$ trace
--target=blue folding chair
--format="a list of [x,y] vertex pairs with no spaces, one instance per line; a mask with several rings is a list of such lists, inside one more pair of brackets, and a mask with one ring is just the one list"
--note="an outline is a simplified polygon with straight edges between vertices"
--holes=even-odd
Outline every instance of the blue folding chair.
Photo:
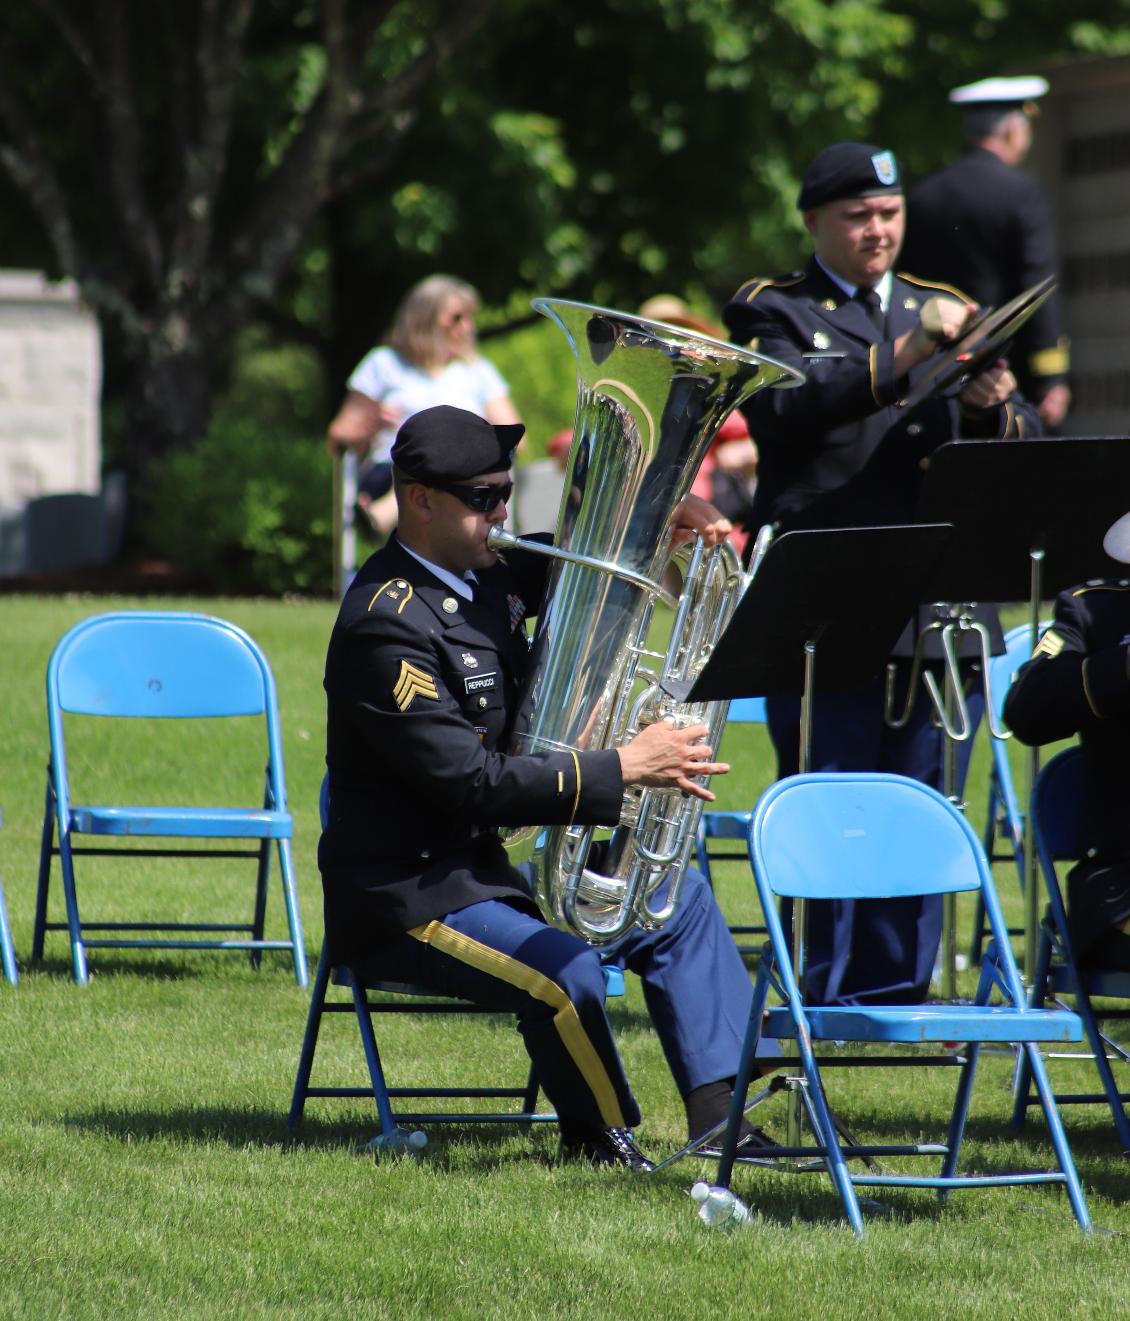
[[[315,978],[288,1120],[291,1131],[301,1123],[308,1097],[372,1097],[377,1110],[381,1130],[370,1145],[375,1149],[404,1150],[423,1145],[404,1125],[536,1124],[557,1122],[556,1113],[536,1109],[540,1088],[535,1069],[531,1066],[524,1086],[389,1087],[375,1035],[374,1016],[378,1014],[495,1015],[511,1011],[453,997],[440,996],[429,986],[383,979],[379,970],[379,952],[362,965],[331,964],[328,948],[324,943]],[[369,1076],[369,1087],[310,1085],[322,1016],[328,1013],[352,1013],[356,1018]],[[392,1100],[518,1100],[518,1107],[506,1110],[394,1110]],[[607,996],[624,995],[623,971],[617,967],[605,967],[605,983]],[[320,808],[323,827],[328,817],[330,787],[328,774],[321,783]],[[330,987],[347,988],[350,999],[329,999]]]
[[[1080,1227],[1090,1229],[1090,1219],[1066,1137],[1035,1041],[1079,1041],[1083,1028],[1075,1013],[1029,1008],[1025,1000],[985,853],[967,821],[945,798],[923,783],[896,775],[840,773],[791,776],[772,786],[758,803],[749,832],[750,856],[770,939],[760,963],[718,1175],[720,1186],[728,1187],[755,1054],[762,1034],[795,1041],[804,1071],[798,1085],[816,1141],[809,1151],[824,1162],[854,1232],[863,1233],[857,1186],[933,1187],[943,1198],[955,1188],[1037,1183],[1063,1183]],[[799,989],[790,946],[777,912],[777,899],[808,900],[881,898],[978,890],[982,893],[992,933],[974,1003],[855,1006],[809,1006]],[[945,1143],[874,1147],[844,1144],[830,1112],[813,1044],[819,1041],[910,1044],[967,1042]],[[982,1042],[1019,1043],[1030,1064],[1058,1160],[1055,1171],[959,1176],[958,1160]],[[938,1175],[895,1175],[872,1169],[852,1174],[848,1159],[878,1155],[942,1156]],[[766,1010],[770,989],[785,1003]],[[1002,1002],[989,1004],[994,991]]]
[[[5,976],[10,983],[14,985],[18,984],[18,976],[13,943],[3,891],[2,884],[0,884],[0,958]],[[0,816],[0,826],[2,826],[2,816]]]
[[[698,868],[713,889],[712,861],[739,858],[741,854],[733,851],[711,849],[710,840],[745,841],[752,815],[751,810],[729,809],[703,809],[696,834],[695,853]],[[767,719],[765,699],[761,697],[734,699],[730,704],[725,728],[742,724],[764,725]],[[754,934],[764,934],[765,928],[757,925],[736,924],[728,927],[735,937]],[[739,951],[743,954],[756,954],[760,946],[739,943]]]
[[[990,730],[991,763],[984,840],[984,847],[990,863],[1010,860],[1015,863],[1021,890],[1025,885],[1024,815],[1015,787],[1009,755],[1009,740],[994,738]],[[1004,636],[1005,653],[990,660],[988,688],[996,724],[1002,724],[1005,698],[1017,671],[1031,657],[1031,628],[1026,624],[1011,628]],[[976,904],[969,960],[973,964],[981,962],[983,940],[987,931],[983,906],[979,898]],[[1007,840],[1007,851],[998,851],[998,842]],[[1039,625],[1041,634],[1048,626],[1050,621],[1044,621]],[[1022,930],[1010,929],[1010,935],[1023,934]]]
[[[1034,976],[1030,990],[1030,1003],[1039,1006],[1068,995],[1081,1018],[1103,1091],[1055,1095],[1059,1105],[1108,1103],[1123,1152],[1130,1155],[1130,1126],[1124,1106],[1130,1095],[1119,1091],[1107,1051],[1124,1063],[1130,1062],[1130,1052],[1100,1031],[1101,1020],[1126,1020],[1130,1011],[1107,1009],[1098,1014],[1093,1005],[1094,996],[1130,1001],[1130,971],[1079,968],[1073,951],[1062,890],[1057,876],[1056,861],[1077,860],[1081,855],[1080,839],[1084,804],[1084,757],[1080,747],[1071,747],[1054,756],[1038,774],[1033,793],[1033,831],[1038,861],[1050,901],[1041,925]],[[1021,1060],[1017,1071],[1014,1122],[1023,1123],[1027,1108],[1037,1102],[1031,1094],[1031,1077],[1026,1060]]]
[[[69,931],[74,977],[82,985],[88,981],[87,948],[239,949],[249,951],[256,966],[264,950],[289,950],[298,984],[305,987],[308,977],[291,856],[293,824],[287,801],[276,690],[271,670],[260,648],[244,631],[221,619],[193,613],[134,611],[97,615],[75,626],[56,644],[47,669],[47,701],[50,747],[32,954],[33,961],[42,960],[47,930]],[[257,806],[77,805],[72,800],[65,736],[66,716],[191,719],[263,716],[267,759],[262,804]],[[204,859],[255,858],[257,879],[251,922],[84,922],[80,917],[73,860],[77,855],[189,857]],[[290,938],[266,940],[264,931],[271,846],[277,847]],[[153,838],[256,841],[253,848],[94,845],[80,848],[74,841],[81,836],[116,839]],[[54,856],[60,859],[67,922],[47,921],[50,873]],[[155,931],[178,933],[161,939],[124,934]],[[198,779],[208,777],[208,763],[202,756]],[[110,936],[89,938],[87,932],[113,932]],[[205,938],[188,939],[184,933],[206,933]]]

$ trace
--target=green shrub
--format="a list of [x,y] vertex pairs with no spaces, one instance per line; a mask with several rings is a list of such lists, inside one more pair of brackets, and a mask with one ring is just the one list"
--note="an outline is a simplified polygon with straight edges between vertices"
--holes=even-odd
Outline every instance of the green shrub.
[[148,547],[205,590],[241,595],[326,594],[332,590],[332,551],[331,462],[319,435],[277,433],[246,417],[220,416],[202,441],[191,451],[166,456],[155,468],[149,505],[142,517],[143,533]]

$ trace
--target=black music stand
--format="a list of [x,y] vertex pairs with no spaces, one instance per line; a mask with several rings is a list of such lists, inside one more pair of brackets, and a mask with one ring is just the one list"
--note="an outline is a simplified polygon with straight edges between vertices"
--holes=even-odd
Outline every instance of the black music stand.
[[[932,589],[934,599],[944,601],[1029,601],[1038,611],[1040,599],[1089,578],[1125,572],[1101,550],[1105,530],[1130,508],[1130,437],[1054,438],[1003,441],[951,441],[933,453],[920,492],[917,516],[923,522],[951,521],[958,532]],[[1038,556],[1039,574],[1033,575],[1033,556]]]
[[[680,701],[725,700],[747,696],[801,696],[801,772],[809,770],[814,694],[864,687],[882,670],[896,641],[919,604],[953,534],[952,525],[943,524],[793,531],[772,542],[709,660],[693,683],[672,691]],[[802,1099],[794,1086],[787,1109],[788,1142],[776,1154],[793,1158],[804,1153]],[[793,900],[794,969],[804,984],[806,900]],[[898,1060],[855,1057],[826,1063],[890,1063]],[[779,1088],[773,1084],[753,1104]],[[673,1160],[694,1148],[689,1144]]]
[[[952,535],[952,526],[945,524],[787,532],[771,545],[707,664],[687,691],[673,694],[683,701],[724,700],[746,696],[801,695],[803,732],[808,729],[812,697],[818,691],[842,691],[866,686],[881,669],[900,634],[920,602]],[[808,769],[808,748],[801,746],[800,768]],[[814,667],[817,651],[822,662],[819,674]]]
[[[941,446],[932,456],[920,493],[917,515],[925,521],[947,519],[956,527],[950,549],[931,584],[930,599],[947,602],[1028,600],[1030,625],[1034,645],[1043,598],[1089,578],[1124,574],[1124,566],[1107,556],[1101,545],[1106,529],[1130,507],[1130,437],[1058,438],[1004,441],[954,441]],[[1025,812],[1025,977],[1032,978],[1039,927],[1038,878],[1030,812]],[[956,957],[952,912],[947,912],[943,956],[943,990],[952,995]],[[946,791],[952,795],[955,776],[954,748],[951,741],[946,764]],[[1028,796],[1039,766],[1039,750],[1031,749],[1028,758]]]

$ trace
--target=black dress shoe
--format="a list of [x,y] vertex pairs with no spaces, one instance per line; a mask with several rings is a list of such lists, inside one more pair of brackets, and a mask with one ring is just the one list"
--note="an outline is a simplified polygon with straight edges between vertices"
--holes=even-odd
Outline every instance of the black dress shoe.
[[[761,1127],[752,1127],[738,1141],[735,1154],[737,1160],[763,1158],[772,1153],[779,1145]],[[722,1154],[722,1144],[724,1135],[719,1135],[709,1143],[697,1149],[693,1154],[710,1158],[720,1158]]]
[[561,1128],[560,1159],[565,1160],[585,1160],[594,1165],[605,1166],[616,1166],[643,1172],[650,1172],[655,1166],[642,1153],[628,1130],[614,1127],[603,1128],[585,1125],[569,1125],[562,1123]]

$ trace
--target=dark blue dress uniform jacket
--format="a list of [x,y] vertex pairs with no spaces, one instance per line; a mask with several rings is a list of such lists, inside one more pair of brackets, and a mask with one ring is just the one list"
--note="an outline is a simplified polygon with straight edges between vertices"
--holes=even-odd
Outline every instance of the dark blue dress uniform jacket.
[[[913,186],[907,194],[907,235],[902,256],[907,267],[935,279],[958,285],[982,306],[998,307],[1056,271],[1055,241],[1047,200],[1036,178],[1005,163],[991,151],[978,147]],[[1040,399],[1052,384],[1065,380],[1069,365],[1067,341],[1063,336],[1059,295],[1053,295],[1019,332],[1013,361],[1024,388]]]
[[365,952],[385,937],[491,897],[533,904],[496,835],[496,826],[570,823],[613,825],[619,820],[623,788],[617,751],[507,755],[512,710],[529,655],[524,619],[539,607],[548,561],[519,552],[479,574],[475,602],[465,602],[403,550],[394,537],[364,565],[343,601],[329,644],[325,677],[328,706],[327,759],[331,786],[330,815],[319,846],[329,944],[338,959]]
[[1017,737],[1027,744],[1040,745],[1079,736],[1085,759],[1085,797],[1082,844],[1085,856],[1069,877],[1070,917],[1076,953],[1081,955],[1104,928],[1130,917],[1130,604],[1130,581],[1105,580],[1063,591],[1057,599],[1053,622],[1039,643],[1031,660],[1021,668],[1006,698],[1004,718]]
[[807,376],[803,386],[759,392],[742,407],[760,454],[757,488],[747,526],[754,531],[767,521],[804,528],[887,524],[912,521],[925,462],[936,447],[951,439],[1005,438],[1039,434],[1039,423],[1032,407],[1019,398],[1000,407],[965,416],[956,397],[927,399],[910,411],[897,406],[923,369],[916,369],[908,379],[895,377],[893,341],[917,323],[922,304],[933,295],[965,298],[957,289],[901,275],[894,277],[884,333],[873,327],[863,304],[846,296],[813,259],[805,270],[777,278],[749,280],[726,306],[724,316],[733,340],[796,367]]
[[[924,472],[933,451],[952,439],[1004,439],[1042,434],[1039,417],[1019,394],[1002,406],[966,414],[955,396],[929,398],[909,410],[898,406],[924,368],[917,368],[908,378],[895,376],[893,341],[917,323],[923,302],[936,295],[965,298],[959,290],[904,275],[894,276],[884,332],[876,330],[863,304],[849,298],[812,259],[805,270],[770,280],[749,280],[727,305],[724,314],[732,339],[804,371],[806,382],[797,388],[759,392],[742,408],[759,449],[758,483],[746,527],[754,533],[765,523],[778,523],[781,530],[913,523]],[[1004,650],[994,612],[984,612],[997,650]],[[909,630],[896,648],[895,655],[911,655],[915,639]]]

